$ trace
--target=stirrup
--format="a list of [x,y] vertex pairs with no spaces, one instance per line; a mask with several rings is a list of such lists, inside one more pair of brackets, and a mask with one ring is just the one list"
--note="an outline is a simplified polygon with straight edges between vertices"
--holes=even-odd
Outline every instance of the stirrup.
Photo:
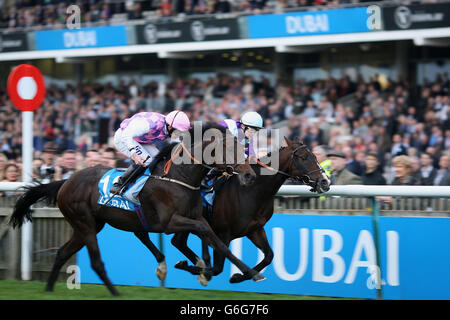
[[124,189],[125,186],[121,185],[119,182],[115,182],[117,183],[114,183],[110,190],[110,194],[122,195],[121,194],[123,193]]
[[207,193],[209,193],[213,191],[214,190],[214,186],[213,184],[209,185],[208,185],[206,181],[202,181],[201,184],[201,188]]

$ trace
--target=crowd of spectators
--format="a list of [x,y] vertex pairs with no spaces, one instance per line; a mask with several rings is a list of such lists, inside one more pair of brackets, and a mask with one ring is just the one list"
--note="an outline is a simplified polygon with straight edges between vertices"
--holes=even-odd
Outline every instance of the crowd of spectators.
[[[18,0],[11,6],[6,6],[5,2],[0,0],[0,29],[7,29],[37,27],[46,28],[63,28],[68,17],[67,8],[72,5],[77,5],[80,9],[81,23],[93,23],[108,24],[115,14],[122,15],[127,20],[145,19],[146,13],[150,12],[162,19],[182,14],[187,15],[200,15],[236,12],[250,14],[267,13],[271,11],[305,7],[324,6],[332,6],[362,2],[366,0],[277,0],[273,1],[265,0],[156,0],[152,1],[134,0],[113,1],[103,0]],[[268,4],[273,3],[272,9]]]
[[[258,111],[265,120],[265,126],[269,131],[276,124],[285,123],[282,127],[286,136],[292,139],[298,137],[312,149],[320,145],[339,155],[330,157],[334,176],[344,168],[349,171],[365,184],[419,184],[426,185],[449,184],[450,117],[449,94],[450,83],[447,74],[439,75],[433,83],[420,87],[414,87],[404,80],[388,81],[378,75],[365,82],[360,76],[354,82],[349,78],[319,80],[308,83],[300,79],[291,84],[279,78],[273,86],[265,77],[257,81],[251,76],[235,77],[225,74],[219,74],[203,82],[195,78],[179,79],[167,84],[154,82],[140,85],[133,81],[115,86],[109,84],[100,84],[59,87],[49,86],[44,104],[34,112],[34,146],[35,178],[46,181],[68,177],[74,171],[100,162],[112,166],[126,166],[126,159],[113,149],[112,138],[121,121],[139,111],[152,111],[167,113],[176,108],[186,111],[192,121],[210,121],[218,123],[227,118],[239,119],[244,112],[250,110]],[[16,110],[3,91],[0,95],[0,180],[12,181],[20,179],[21,151],[21,126],[20,113]],[[353,93],[353,105],[342,105],[340,98]],[[276,145],[269,139],[268,151]]]

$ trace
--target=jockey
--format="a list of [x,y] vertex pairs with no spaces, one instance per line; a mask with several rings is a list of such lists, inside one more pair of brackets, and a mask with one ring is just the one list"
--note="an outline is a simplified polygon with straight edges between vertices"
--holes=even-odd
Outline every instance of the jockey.
[[[125,189],[126,185],[139,176],[151,162],[152,160],[159,152],[158,144],[170,137],[175,130],[186,131],[190,129],[190,122],[188,117],[183,111],[171,111],[167,116],[154,112],[140,112],[122,121],[119,128],[114,135],[114,143],[118,151],[134,161],[125,172],[111,188],[111,194],[121,194]],[[126,180],[130,181],[125,185]]]
[[[244,113],[240,120],[224,119],[220,124],[228,129],[244,146],[246,159],[250,156],[255,156],[255,152],[253,148],[252,139],[255,134],[261,129],[263,128],[263,120],[260,114],[254,111]],[[212,187],[208,186],[208,182],[218,174],[217,169],[213,168],[208,173],[203,180],[202,186],[212,191]]]
[[254,156],[255,154],[253,147],[251,143],[251,139],[259,130],[263,128],[263,118],[256,112],[252,111],[246,113],[242,116],[240,121],[229,119],[224,120],[219,124],[225,127],[244,145],[245,149],[246,159],[251,155]]

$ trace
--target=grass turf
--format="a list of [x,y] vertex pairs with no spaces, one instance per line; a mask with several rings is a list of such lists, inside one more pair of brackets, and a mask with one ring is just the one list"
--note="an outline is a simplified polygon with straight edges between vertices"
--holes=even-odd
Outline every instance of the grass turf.
[[340,299],[338,298],[318,297],[281,294],[271,294],[240,292],[209,290],[175,289],[155,287],[123,286],[115,286],[121,295],[118,297],[113,297],[104,285],[90,284],[81,284],[81,288],[69,290],[66,286],[66,282],[57,282],[53,292],[45,292],[45,282],[37,281],[27,281],[9,280],[0,280],[0,300],[299,300]]

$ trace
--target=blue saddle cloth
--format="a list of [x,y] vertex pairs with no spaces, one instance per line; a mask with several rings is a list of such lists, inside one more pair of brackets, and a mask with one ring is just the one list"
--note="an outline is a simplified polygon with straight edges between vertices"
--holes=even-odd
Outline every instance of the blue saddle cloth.
[[107,202],[106,206],[118,208],[123,209],[129,211],[135,211],[140,209],[140,204],[138,198],[138,194],[142,189],[150,174],[148,167],[142,176],[140,176],[134,183],[129,185],[126,190],[122,195],[116,195],[108,202],[111,197],[110,190],[112,186],[117,180],[124,172],[116,169],[112,169],[105,173],[103,177],[99,181],[98,185],[100,196],[97,203],[103,205]]

